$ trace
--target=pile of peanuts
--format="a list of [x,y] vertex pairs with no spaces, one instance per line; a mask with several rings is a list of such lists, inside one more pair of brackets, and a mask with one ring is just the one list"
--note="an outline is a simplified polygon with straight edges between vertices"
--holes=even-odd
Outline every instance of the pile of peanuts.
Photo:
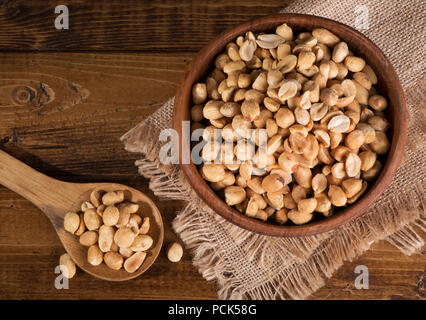
[[124,191],[115,191],[103,193],[96,190],[90,194],[90,201],[83,202],[81,206],[81,213],[77,213],[71,212],[67,213],[64,219],[64,229],[69,232],[79,237],[79,241],[81,245],[88,247],[88,251],[87,258],[89,263],[94,266],[98,266],[103,262],[110,268],[114,270],[119,270],[123,267],[127,272],[132,273],[138,270],[145,259],[147,252],[145,252],[153,246],[153,239],[148,234],[150,227],[150,221],[149,217],[142,218],[138,213],[140,205],[125,201]]
[[[360,57],[355,56],[350,50],[347,43],[326,29],[320,28],[294,35],[291,27],[285,24],[277,27],[274,34],[255,34],[249,32],[226,45],[226,51],[216,57],[213,70],[203,83],[195,83],[192,89],[191,130],[202,129],[205,144],[201,152],[203,163],[199,168],[201,174],[229,205],[248,216],[265,221],[269,219],[283,225],[289,221],[295,224],[304,224],[312,220],[316,212],[326,217],[333,215],[335,207],[343,207],[353,203],[367,190],[367,182],[375,180],[383,165],[377,158],[388,153],[390,146],[386,133],[391,126],[383,111],[387,108],[387,100],[374,89],[378,81],[375,71]],[[267,161],[260,161],[260,135],[263,130],[266,136],[266,149]],[[231,152],[225,152],[229,145]],[[220,134],[215,134],[219,128]]]

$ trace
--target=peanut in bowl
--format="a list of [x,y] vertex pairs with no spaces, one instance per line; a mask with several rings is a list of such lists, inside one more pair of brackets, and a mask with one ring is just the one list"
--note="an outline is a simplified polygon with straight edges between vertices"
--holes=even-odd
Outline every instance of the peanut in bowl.
[[[400,162],[406,138],[406,108],[402,90],[394,70],[384,55],[372,42],[348,26],[320,17],[292,14],[265,17],[243,24],[223,34],[205,46],[196,57],[183,77],[175,98],[174,127],[180,135],[180,155],[190,151],[192,144],[182,136],[182,121],[193,119],[193,128],[204,128],[205,133],[220,128],[223,141],[231,140],[235,163],[205,163],[197,168],[193,163],[180,165],[196,193],[216,212],[233,223],[251,231],[274,236],[302,236],[331,230],[360,215],[374,202],[390,182]],[[219,160],[224,152],[217,150],[217,141],[209,139],[200,156],[207,161]],[[266,162],[260,163],[260,135],[266,131]],[[221,142],[219,150],[225,146]]]

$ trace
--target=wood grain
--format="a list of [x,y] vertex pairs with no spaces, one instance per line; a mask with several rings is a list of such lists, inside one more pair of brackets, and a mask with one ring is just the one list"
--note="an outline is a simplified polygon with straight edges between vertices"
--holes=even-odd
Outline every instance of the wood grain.
[[[58,180],[45,175],[37,171],[1,150],[0,151],[0,184],[8,188],[28,200],[43,212],[49,219],[56,231],[60,240],[66,251],[77,266],[86,272],[100,279],[111,281],[126,281],[142,275],[154,262],[158,256],[162,247],[164,230],[161,214],[155,204],[149,197],[137,190],[121,184],[111,183],[71,183]],[[151,248],[146,253],[146,257],[140,267],[132,273],[127,272],[123,269],[113,270],[102,264],[94,266],[87,261],[88,248],[81,245],[78,237],[64,230],[64,218],[68,212],[80,212],[82,203],[91,199],[92,192],[97,192],[101,195],[121,189],[124,193],[124,201],[137,204],[139,208],[135,213],[150,219],[150,225],[149,234],[154,242]]]
[[[120,15],[109,11],[110,2],[100,5],[100,1],[72,1],[73,14],[83,20],[95,19],[92,12],[98,11],[107,17],[116,17],[98,28],[99,20],[93,24],[98,30],[90,39],[75,33],[74,49],[113,49],[102,34],[121,24],[132,24],[115,36],[123,50],[132,44],[145,52],[89,52],[69,53],[15,52],[33,50],[62,49],[58,44],[65,35],[57,35],[54,29],[44,29],[43,24],[53,26],[53,21],[44,22],[43,12],[52,12],[56,2],[36,0],[32,1],[3,1],[0,22],[0,47],[8,52],[0,53],[0,141],[4,150],[38,170],[55,178],[75,182],[111,181],[131,186],[148,194],[156,203],[163,216],[165,227],[165,244],[178,239],[169,226],[181,204],[175,201],[159,201],[148,188],[148,181],[138,176],[134,163],[138,156],[124,151],[119,137],[158,108],[166,99],[174,94],[183,71],[198,49],[221,31],[250,16],[277,12],[287,1],[241,1],[231,2],[220,0],[208,3],[180,2],[174,7],[171,1],[151,2],[148,11],[140,10],[136,17],[144,17],[150,28],[157,28],[155,33],[138,21],[128,21],[122,10]],[[163,250],[154,265],[142,276],[129,282],[113,283],[99,280],[79,270],[71,281],[69,290],[57,290],[54,286],[56,275],[54,271],[63,248],[49,220],[31,203],[4,187],[0,187],[0,299],[214,299],[216,295],[216,284],[204,280],[192,265],[190,253],[186,250],[182,263],[170,264]],[[425,299],[425,255],[406,256],[385,242],[381,242],[356,261],[344,265],[312,298],[355,299]],[[49,101],[45,91],[35,84],[45,83],[54,89],[55,100],[47,104],[20,105],[11,103],[11,87],[18,82],[25,86],[32,85],[39,93],[40,101]],[[368,265],[370,273],[370,290],[356,290],[354,286],[354,267],[359,264]],[[177,40],[174,49],[168,49],[167,37]],[[174,27],[177,20],[183,27],[177,31]],[[4,13],[5,5],[9,6],[9,14]],[[116,5],[115,12],[125,9]],[[195,35],[187,35],[189,30],[195,31]],[[140,43],[151,46],[145,50]],[[173,36],[169,35],[173,27]]]
[[[71,0],[59,2],[50,0],[36,0],[32,1],[18,0],[5,0],[0,3],[0,50],[14,51],[37,50],[43,51],[108,50],[136,50],[146,52],[178,52],[197,51],[212,38],[221,32],[237,24],[257,16],[275,13],[291,1],[274,0],[258,1],[253,0],[215,1],[180,1],[168,0],[162,1],[114,0],[110,1],[96,0],[89,1],[79,0]],[[58,4],[68,5],[70,30],[55,30],[54,25],[55,15],[54,10]]]

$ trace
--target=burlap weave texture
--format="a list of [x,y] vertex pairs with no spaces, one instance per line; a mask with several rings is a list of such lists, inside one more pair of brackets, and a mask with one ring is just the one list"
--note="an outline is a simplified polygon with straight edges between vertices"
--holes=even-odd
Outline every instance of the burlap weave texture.
[[424,112],[426,92],[425,63],[425,14],[426,5],[425,1],[359,1],[323,1],[301,0],[284,9],[283,12],[307,13],[327,17],[357,28],[359,13],[368,11],[368,29],[360,30],[383,50],[397,71],[406,94],[410,117],[407,145],[403,162],[391,184],[374,205],[366,214],[335,230],[318,235],[298,238],[276,238],[255,234],[240,228],[226,221],[212,211],[195,193],[187,182],[178,166],[164,166],[158,162],[159,141],[158,136],[160,131],[171,126],[173,106],[173,97],[152,115],[122,137],[126,150],[142,153],[142,159],[136,162],[141,174],[150,179],[150,187],[158,197],[188,201],[187,205],[177,216],[173,224],[174,229],[180,236],[188,249],[193,252],[193,263],[207,280],[216,280],[219,288],[218,297],[222,299],[244,299],[305,298],[321,287],[344,262],[356,258],[377,241],[385,239],[406,254],[418,252],[425,243],[419,232],[425,232],[426,220],[424,197],[425,169],[425,131]]

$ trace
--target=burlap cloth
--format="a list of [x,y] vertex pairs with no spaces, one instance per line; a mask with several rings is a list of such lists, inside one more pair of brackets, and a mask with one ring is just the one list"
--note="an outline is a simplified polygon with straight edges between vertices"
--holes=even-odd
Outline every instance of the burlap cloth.
[[400,1],[365,1],[357,0],[335,1],[320,1],[303,0],[295,2],[282,12],[308,13],[333,19],[354,27],[361,10],[368,10],[368,30],[360,30],[383,50],[397,71],[405,91],[410,115],[407,145],[403,162],[392,182],[376,203],[366,214],[333,231],[317,235],[298,238],[278,238],[259,235],[242,229],[224,220],[199,199],[187,182],[178,166],[162,166],[158,160],[159,143],[158,136],[160,130],[171,127],[173,103],[173,97],[152,115],[122,137],[126,150],[142,153],[142,158],[136,162],[140,174],[150,179],[150,187],[159,198],[186,201],[187,205],[174,219],[173,228],[193,255],[193,263],[207,280],[216,280],[218,285],[218,298],[223,299],[267,299],[286,298],[303,299],[322,287],[327,279],[346,261],[355,259],[370,247],[374,242],[384,239],[408,255],[419,251],[425,243],[421,235],[426,228],[424,184],[425,180],[425,131],[424,112],[426,91],[425,66],[425,2],[416,0]]

